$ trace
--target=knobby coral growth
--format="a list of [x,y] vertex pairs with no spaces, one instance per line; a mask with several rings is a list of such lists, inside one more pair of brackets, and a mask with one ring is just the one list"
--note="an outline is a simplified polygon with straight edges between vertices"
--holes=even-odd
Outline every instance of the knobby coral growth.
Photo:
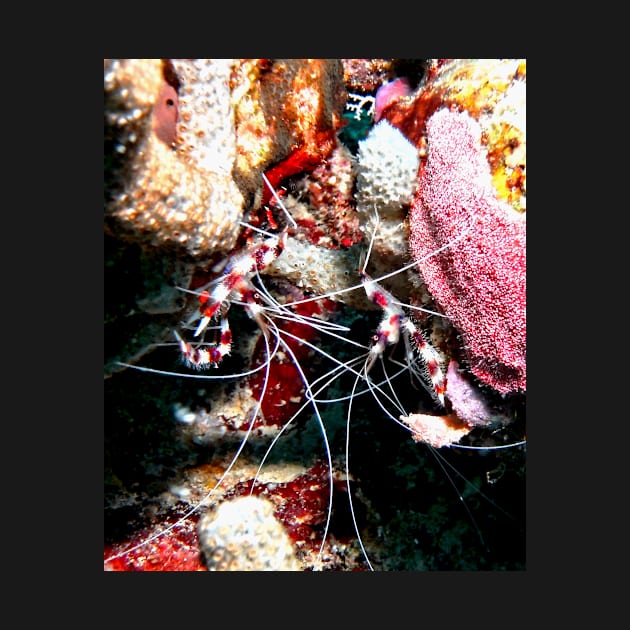
[[[229,88],[230,60],[176,60],[168,65],[156,59],[107,59],[104,66],[105,122],[106,150],[111,158],[106,170],[106,223],[109,233],[144,245],[182,250],[190,257],[210,256],[216,251],[227,251],[235,245],[239,230],[238,223],[243,214],[243,197],[230,174],[236,155],[236,142]],[[165,112],[165,99],[177,113]],[[206,122],[199,128],[202,116]]]

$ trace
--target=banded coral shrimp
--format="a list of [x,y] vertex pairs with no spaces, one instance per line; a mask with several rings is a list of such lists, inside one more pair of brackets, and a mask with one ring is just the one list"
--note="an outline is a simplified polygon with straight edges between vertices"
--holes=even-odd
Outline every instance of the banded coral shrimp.
[[[467,481],[462,489],[451,487],[457,469],[467,480],[482,473],[431,448],[425,449],[408,438],[394,421],[403,409],[418,410],[418,392],[407,385],[393,387],[409,375],[411,366],[405,353],[375,361],[369,375],[363,370],[370,355],[369,339],[382,316],[379,311],[351,312],[355,326],[330,323],[297,310],[349,292],[366,292],[363,282],[334,293],[293,300],[290,305],[278,300],[282,288],[262,272],[254,277],[269,335],[255,338],[262,341],[262,358],[246,367],[237,352],[223,358],[213,375],[171,366],[178,340],[159,351],[152,368],[136,365],[120,374],[127,392],[145,391],[141,399],[126,398],[120,431],[132,430],[108,449],[119,462],[128,456],[132,482],[117,475],[109,479],[110,487],[117,486],[110,508],[110,541],[105,553],[108,569],[203,570],[195,540],[199,514],[216,504],[253,491],[276,498],[303,544],[312,546],[302,554],[305,568],[349,569],[366,568],[355,540],[360,539],[372,568],[397,569],[422,568],[449,568],[449,556],[462,555],[450,568],[471,568],[475,560],[466,551],[480,547],[480,532],[487,526],[465,510],[452,522],[451,502],[468,505],[481,496]],[[283,353],[306,392],[298,402],[285,401],[281,427],[272,442],[256,443],[266,429],[252,424],[263,404],[275,399],[269,386],[272,359]],[[213,407],[207,412],[207,398],[234,395],[234,381],[242,382],[253,374],[262,375],[257,401],[227,428],[212,421]],[[236,344],[252,344],[258,327],[242,309],[231,308],[229,313]],[[308,363],[317,361],[333,365],[317,374],[306,370]],[[433,455],[447,473],[443,480],[427,462]],[[505,467],[510,469],[489,488],[494,489],[519,467],[513,461]],[[142,426],[136,418],[158,413],[157,422]],[[309,457],[308,465],[282,462],[291,451],[297,460]],[[312,430],[294,431],[288,440],[289,429],[307,421]],[[373,400],[395,407],[393,412],[374,406]],[[342,514],[341,504],[353,506],[351,516]],[[489,568],[498,561],[490,560],[473,568]],[[297,347],[310,351],[308,355],[296,355]],[[485,460],[479,470],[493,471]],[[428,488],[438,489],[428,500]],[[311,438],[318,442],[314,456]],[[352,504],[344,494],[356,496]],[[303,416],[310,411],[315,421]],[[321,335],[317,345],[312,334]],[[137,463],[138,453],[146,460]],[[315,544],[307,537],[316,534]]]
[[[515,401],[495,401],[496,406],[483,411],[489,413],[496,411],[499,415],[474,432],[467,429],[461,443],[454,436],[448,449],[423,435],[419,446],[408,439],[410,425],[400,421],[415,416],[406,409],[419,409],[419,403],[431,414],[445,413],[441,376],[432,376],[430,363],[436,355],[405,311],[417,311],[441,318],[435,311],[399,302],[378,283],[405,271],[405,266],[373,280],[364,272],[368,262],[364,260],[359,271],[364,289],[372,301],[382,306],[384,313],[379,324],[370,324],[367,330],[377,330],[371,347],[345,364],[337,363],[342,370],[340,390],[348,393],[337,398],[320,398],[319,405],[346,403],[344,465],[352,526],[368,568],[411,569],[479,568],[493,566],[495,556],[522,553],[522,525],[518,516],[524,497],[521,483],[524,470],[524,409]],[[371,551],[366,551],[353,505],[351,482],[361,468],[358,495],[363,497],[362,512],[372,501],[367,488],[372,484],[380,489],[373,495],[380,499],[396,496],[388,508],[399,530],[395,531],[383,517],[380,526],[372,522]],[[388,452],[392,461],[414,461],[407,470],[388,465],[387,460],[375,465],[374,452]],[[385,353],[386,347],[394,344],[398,336],[389,329],[394,318],[404,341],[397,356]],[[450,422],[451,416],[421,415],[422,421]],[[362,445],[350,448],[351,425],[354,436],[357,431]],[[510,484],[519,489],[510,497],[499,494]],[[512,409],[515,417],[504,426],[506,409]],[[427,495],[432,496],[431,505],[418,512],[418,506],[427,505]],[[432,490],[439,486],[443,494],[432,495]],[[417,494],[417,504],[410,500],[410,492]],[[449,377],[457,381],[456,376],[449,365]],[[476,395],[466,383],[466,395]],[[472,502],[476,511],[481,510],[481,518],[473,514]],[[401,506],[410,507],[407,518]],[[380,442],[381,431],[389,437]],[[392,337],[379,347],[387,334]],[[503,481],[509,484],[496,483],[504,474]],[[419,401],[423,390],[426,400]],[[449,501],[455,495],[460,501]],[[499,545],[507,546],[498,553]],[[502,506],[511,506],[509,513]],[[407,481],[401,488],[401,478]],[[435,477],[436,465],[440,476]],[[491,508],[484,512],[482,505]]]

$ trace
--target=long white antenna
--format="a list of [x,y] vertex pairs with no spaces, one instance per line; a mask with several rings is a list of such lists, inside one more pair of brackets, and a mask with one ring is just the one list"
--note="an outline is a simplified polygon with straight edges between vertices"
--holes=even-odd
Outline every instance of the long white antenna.
[[274,198],[281,208],[285,213],[294,228],[297,228],[297,224],[284,205],[282,201],[269,181],[265,174],[263,172],[262,177],[265,183],[268,187],[274,197]]

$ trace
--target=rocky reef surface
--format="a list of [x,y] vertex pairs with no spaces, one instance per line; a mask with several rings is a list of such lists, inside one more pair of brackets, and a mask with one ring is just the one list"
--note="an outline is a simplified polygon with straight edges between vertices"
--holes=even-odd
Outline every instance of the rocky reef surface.
[[[423,59],[108,59],[104,61],[105,277],[105,571],[304,570],[512,570],[525,568],[526,229],[525,59]],[[250,289],[226,298],[216,316],[230,319],[231,350],[206,371],[185,365],[174,330],[193,342],[201,290],[217,287],[237,255],[262,256],[262,239],[286,232],[283,249],[258,271],[242,274]],[[437,354],[446,382],[445,407],[437,405],[417,364],[417,353],[404,335],[373,362],[369,375],[361,371],[385,311],[367,297],[360,279],[366,269],[398,303]],[[210,325],[205,342],[213,348],[214,333]],[[258,320],[252,304],[267,306]]]

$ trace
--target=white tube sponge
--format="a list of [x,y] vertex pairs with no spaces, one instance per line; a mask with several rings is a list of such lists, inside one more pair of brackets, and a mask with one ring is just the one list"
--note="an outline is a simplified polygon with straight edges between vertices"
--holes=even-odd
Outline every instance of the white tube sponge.
[[415,190],[419,165],[418,150],[400,131],[384,119],[374,126],[365,140],[359,142],[358,157],[357,192],[357,208],[359,212],[373,215],[375,205],[381,215],[399,211],[402,205],[411,203]]
[[[374,237],[370,263],[373,274],[379,275],[381,262],[385,262],[390,269],[407,262],[408,242],[408,227],[406,223],[407,206],[414,198],[418,176],[419,160],[418,149],[398,130],[384,118],[374,126],[365,140],[359,142],[356,188],[356,205],[361,226],[367,241]],[[401,299],[405,298],[409,281],[406,274],[395,277],[388,286]]]

